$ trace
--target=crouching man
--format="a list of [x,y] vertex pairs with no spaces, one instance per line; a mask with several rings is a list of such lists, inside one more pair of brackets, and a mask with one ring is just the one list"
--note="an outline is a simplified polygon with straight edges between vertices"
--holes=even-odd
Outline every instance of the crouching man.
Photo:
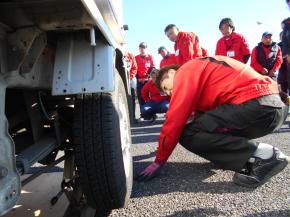
[[178,142],[189,151],[217,164],[224,169],[236,171],[233,178],[234,183],[248,187],[257,187],[263,184],[286,167],[290,159],[279,150],[270,144],[256,142],[251,140],[269,134],[282,125],[288,113],[288,106],[281,100],[276,82],[267,76],[261,75],[248,66],[236,60],[222,56],[193,59],[181,67],[175,66],[169,66],[161,69],[156,79],[156,83],[160,90],[171,96],[170,106],[159,138],[159,145],[155,161],[136,177],[136,181],[146,181],[156,176],[175,148]]
[[141,91],[141,95],[143,99],[145,102],[145,104],[141,105],[141,117],[145,119],[145,120],[149,120],[152,122],[151,123],[155,121],[157,117],[156,114],[159,113],[166,113],[168,109],[169,105],[169,96],[168,96],[161,92],[160,91],[155,84],[156,76],[157,69],[153,69],[150,74],[150,81],[146,83],[143,87]]

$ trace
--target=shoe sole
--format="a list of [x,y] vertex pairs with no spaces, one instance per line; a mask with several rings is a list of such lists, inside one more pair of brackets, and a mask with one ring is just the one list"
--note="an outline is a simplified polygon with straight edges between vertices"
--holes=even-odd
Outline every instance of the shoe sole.
[[[285,160],[271,170],[271,172],[266,176],[265,177],[262,181],[256,184],[248,184],[240,181],[242,180],[235,175],[234,174],[233,181],[234,183],[241,186],[251,188],[256,188],[264,184],[268,181],[274,176],[278,174],[280,172],[288,165],[288,161],[286,160]],[[238,174],[242,176],[244,175],[240,174]]]

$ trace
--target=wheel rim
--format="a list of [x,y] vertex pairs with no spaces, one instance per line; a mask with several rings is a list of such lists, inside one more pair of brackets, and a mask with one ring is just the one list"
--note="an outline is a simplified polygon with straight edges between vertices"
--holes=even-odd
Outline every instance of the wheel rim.
[[130,145],[131,145],[130,141],[129,124],[129,120],[126,108],[126,106],[123,99],[121,95],[119,95],[119,118],[120,132],[122,151],[123,161],[126,178],[130,177],[131,161]]

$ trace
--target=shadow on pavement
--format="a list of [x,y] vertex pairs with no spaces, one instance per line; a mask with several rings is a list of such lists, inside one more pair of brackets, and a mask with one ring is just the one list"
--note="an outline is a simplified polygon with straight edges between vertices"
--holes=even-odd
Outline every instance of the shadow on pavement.
[[[216,193],[221,194],[226,193],[249,192],[254,190],[235,185],[234,183],[227,181],[210,182],[205,180],[210,177],[217,173],[213,170],[216,169],[215,165],[209,162],[207,163],[200,163],[168,162],[164,167],[159,175],[150,181],[148,182],[134,182],[132,194],[133,198],[143,197],[161,194],[165,194],[173,192],[191,192]],[[150,164],[150,162],[134,162],[134,174],[136,175],[140,173],[144,168]]]
[[192,217],[196,216],[200,217],[215,216],[221,216],[225,215],[225,213],[217,210],[216,208],[196,208],[198,209],[188,210],[184,210],[173,213],[175,214],[169,215],[167,216],[170,217]]
[[285,127],[287,128],[285,128],[284,126],[283,128],[279,128],[281,129],[275,131],[275,133],[289,133],[290,132],[290,128]]
[[136,136],[132,136],[132,144],[150,143],[154,143],[158,141],[159,135],[159,134],[157,135],[144,135]]
[[136,162],[134,161],[139,161],[151,158],[156,156],[156,151],[152,152],[151,153],[137,156],[133,156],[133,161]]
[[144,123],[142,122],[133,126],[132,127],[131,131],[132,139],[132,144],[149,143],[157,142],[158,140],[161,129],[161,125],[156,125],[159,123],[155,123],[157,122],[161,122],[158,124],[160,124],[164,122],[160,120],[157,121],[153,123],[154,124]]
[[290,210],[274,210],[276,211],[263,212],[251,214],[244,216],[245,217],[289,217],[290,215]]
[[134,136],[136,136],[144,134],[156,133],[160,133],[161,129],[161,127],[159,126],[153,126],[155,127],[151,127],[149,128],[143,127],[135,128],[131,130],[131,134]]

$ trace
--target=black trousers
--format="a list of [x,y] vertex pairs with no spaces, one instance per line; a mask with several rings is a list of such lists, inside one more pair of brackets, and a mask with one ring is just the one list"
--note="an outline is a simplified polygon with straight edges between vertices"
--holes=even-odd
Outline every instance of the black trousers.
[[250,140],[252,139],[264,136],[272,132],[283,124],[288,114],[288,106],[283,103],[278,95],[271,95],[269,96],[255,99],[239,105],[228,104],[220,106],[213,110],[202,114],[194,121],[188,124],[184,128],[183,133],[179,141],[182,146],[188,150],[216,164],[222,168],[235,171],[240,171],[256,150],[258,143]]

